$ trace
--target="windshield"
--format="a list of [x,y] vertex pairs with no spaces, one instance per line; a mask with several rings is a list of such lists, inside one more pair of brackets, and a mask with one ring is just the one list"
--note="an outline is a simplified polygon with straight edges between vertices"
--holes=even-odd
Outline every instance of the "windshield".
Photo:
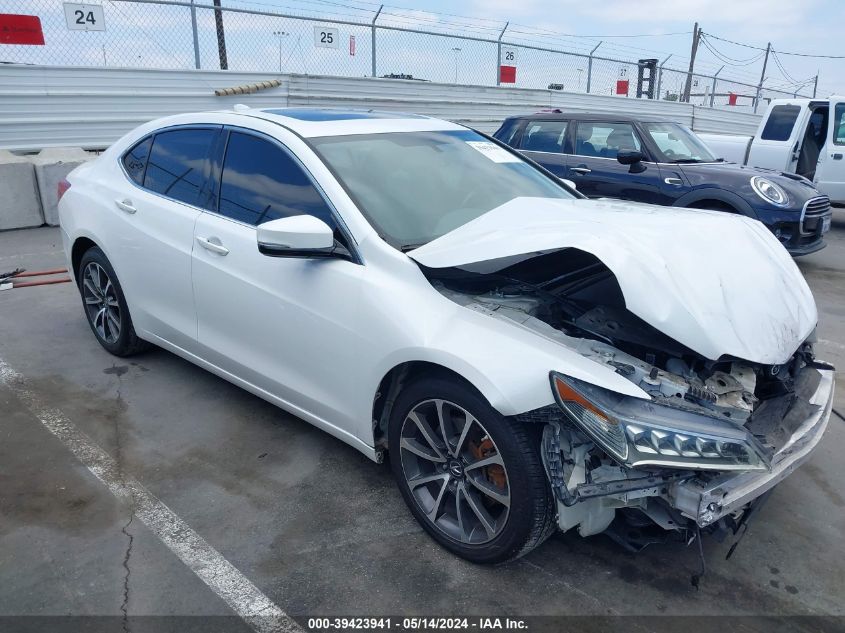
[[687,162],[712,162],[717,160],[714,156],[699,138],[687,128],[675,123],[643,123],[643,126],[651,137],[658,150],[658,157],[660,162],[678,163]]
[[470,130],[424,131],[324,137],[310,139],[314,149],[331,169],[371,224],[389,244],[404,250],[427,243],[517,197],[532,197],[570,199],[575,197],[560,184],[519,157]]

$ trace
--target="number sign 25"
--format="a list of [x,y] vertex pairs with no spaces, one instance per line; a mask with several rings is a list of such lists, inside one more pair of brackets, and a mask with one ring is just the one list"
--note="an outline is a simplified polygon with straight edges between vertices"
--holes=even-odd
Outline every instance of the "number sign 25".
[[100,4],[95,4],[64,3],[64,10],[67,28],[71,30],[96,31],[106,31],[103,8]]
[[324,48],[330,48],[335,49],[339,48],[339,33],[337,28],[318,26],[314,26],[314,43],[315,47]]

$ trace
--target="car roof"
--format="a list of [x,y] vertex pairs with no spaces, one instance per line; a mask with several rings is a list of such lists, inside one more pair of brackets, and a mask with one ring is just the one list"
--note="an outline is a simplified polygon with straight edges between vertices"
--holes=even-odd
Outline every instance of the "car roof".
[[637,116],[629,114],[616,114],[581,112],[546,111],[525,115],[519,115],[511,117],[511,119],[526,120],[581,120],[615,122],[626,121],[651,122],[671,122],[671,121],[654,117],[642,116]]
[[443,120],[416,114],[368,109],[346,109],[297,107],[253,109],[242,106],[235,106],[234,113],[259,118],[278,123],[304,137],[333,136],[410,131],[429,131],[466,130],[463,126]]

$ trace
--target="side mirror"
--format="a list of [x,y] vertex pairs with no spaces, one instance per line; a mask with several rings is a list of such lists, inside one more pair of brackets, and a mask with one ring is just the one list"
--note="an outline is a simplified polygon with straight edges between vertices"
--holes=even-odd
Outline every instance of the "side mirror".
[[630,173],[638,173],[645,171],[646,167],[642,163],[644,156],[642,152],[638,150],[619,150],[617,154],[617,161],[621,164],[630,166]]
[[570,188],[574,190],[578,190],[575,182],[569,179],[560,178],[560,181],[565,185]]
[[259,252],[265,255],[277,257],[332,257],[335,244],[333,231],[325,222],[311,215],[299,215],[286,217],[263,223],[257,227],[257,240]]

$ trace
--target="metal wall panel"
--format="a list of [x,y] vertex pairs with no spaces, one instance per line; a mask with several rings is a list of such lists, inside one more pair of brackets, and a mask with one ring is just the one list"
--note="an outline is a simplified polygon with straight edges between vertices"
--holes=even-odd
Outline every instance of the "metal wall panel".
[[[52,146],[78,146],[90,149],[102,149],[138,124],[161,116],[188,111],[227,109],[240,102],[255,107],[307,106],[373,108],[414,112],[449,119],[488,132],[494,131],[504,117],[550,108],[659,117],[689,125],[698,131],[754,134],[760,116],[700,108],[689,104],[570,93],[546,90],[457,85],[405,80],[186,70],[157,70],[0,65],[0,148],[32,152]],[[270,80],[282,79],[282,86],[250,94],[217,98],[213,90]]]

